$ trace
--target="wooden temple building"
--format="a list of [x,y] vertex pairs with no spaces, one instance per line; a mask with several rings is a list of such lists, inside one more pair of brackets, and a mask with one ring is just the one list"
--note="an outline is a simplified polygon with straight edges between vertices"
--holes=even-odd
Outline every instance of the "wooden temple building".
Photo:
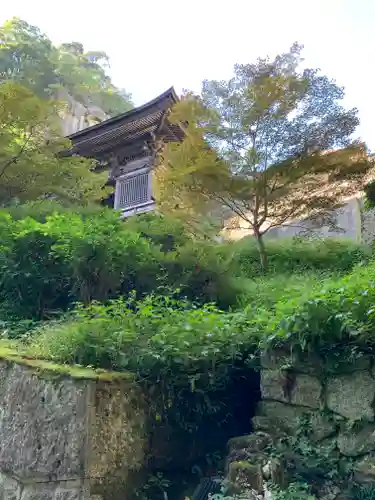
[[72,146],[69,154],[73,154],[96,159],[99,168],[108,170],[108,184],[114,187],[114,193],[106,200],[106,204],[120,210],[124,217],[155,210],[155,202],[152,191],[152,170],[157,153],[157,149],[161,142],[181,141],[183,137],[182,129],[178,126],[171,124],[168,120],[169,111],[178,100],[175,90],[171,88],[146,104],[77,132],[69,136]]

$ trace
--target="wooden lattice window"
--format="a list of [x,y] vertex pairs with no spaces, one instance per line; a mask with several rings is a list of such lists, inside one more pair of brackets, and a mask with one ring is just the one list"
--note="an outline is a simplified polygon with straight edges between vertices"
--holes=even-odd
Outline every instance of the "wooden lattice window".
[[126,174],[117,179],[116,183],[115,204],[115,209],[129,210],[146,204],[152,202],[151,173],[148,168]]

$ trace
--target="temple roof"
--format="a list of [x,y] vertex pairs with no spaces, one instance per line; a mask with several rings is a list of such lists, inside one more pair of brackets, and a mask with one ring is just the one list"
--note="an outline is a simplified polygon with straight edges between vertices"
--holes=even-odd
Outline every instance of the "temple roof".
[[183,133],[179,127],[168,122],[167,115],[169,111],[178,100],[177,95],[172,87],[151,101],[141,106],[70,135],[69,138],[73,144],[69,154],[77,154],[92,157],[99,159],[105,158],[117,150],[122,150],[123,156],[131,158],[135,157],[145,143],[155,137],[162,137],[165,142],[182,140]]

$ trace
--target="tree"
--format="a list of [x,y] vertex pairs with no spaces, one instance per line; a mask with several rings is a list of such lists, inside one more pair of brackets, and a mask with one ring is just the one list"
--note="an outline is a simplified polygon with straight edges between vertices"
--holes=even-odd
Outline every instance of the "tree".
[[277,56],[274,60],[259,58],[255,64],[235,65],[233,77],[228,81],[204,81],[201,96],[187,93],[171,114],[171,120],[185,130],[185,140],[179,144],[169,144],[163,149],[156,178],[161,208],[167,210],[193,211],[202,214],[221,214],[222,218],[236,218],[248,224],[257,240],[262,266],[267,267],[267,256],[263,237],[270,229],[302,217],[310,219],[317,225],[333,225],[332,208],[339,205],[345,192],[357,189],[363,174],[370,166],[364,145],[352,140],[352,136],[359,122],[356,109],[345,110],[340,103],[345,93],[334,81],[312,69],[299,70],[301,46],[294,44],[288,53]]
[[102,188],[105,184],[105,177],[92,171],[93,165],[91,161],[80,157],[63,157],[60,153],[70,147],[69,141],[61,138],[59,133],[58,110],[56,103],[42,99],[26,88],[16,82],[8,81],[0,84],[0,206],[5,206],[16,201],[22,202],[54,197],[63,202],[83,204],[96,200],[100,200],[105,193]]
[[9,80],[17,81],[34,92],[41,98],[56,96],[58,89],[63,89],[78,101],[85,105],[94,104],[101,108],[106,114],[115,115],[133,108],[130,95],[114,86],[106,72],[109,66],[108,56],[102,52],[85,52],[83,45],[78,42],[65,43],[58,47],[54,46],[47,36],[41,33],[39,29],[18,18],[14,18],[0,27],[0,83]]
[[46,36],[41,33],[39,29],[18,18],[7,21],[0,27],[0,83],[9,80],[18,81],[26,86],[40,97],[45,97],[50,94],[50,86],[57,83],[57,77],[52,59],[55,50],[50,40]]

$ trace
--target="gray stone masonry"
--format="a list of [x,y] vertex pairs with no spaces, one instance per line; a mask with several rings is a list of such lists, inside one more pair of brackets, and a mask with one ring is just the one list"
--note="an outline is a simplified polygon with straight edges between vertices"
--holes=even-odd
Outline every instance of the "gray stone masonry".
[[0,364],[0,500],[89,500],[97,492],[103,500],[118,500],[106,492],[112,483],[124,482],[124,490],[121,494],[121,500],[127,500],[125,484],[133,471],[142,464],[144,451],[143,429],[144,419],[140,395],[133,383],[125,379],[101,380],[75,378],[50,372],[38,372],[30,367],[2,360]]
[[[285,478],[293,481],[292,471],[311,479],[313,487],[315,475],[320,478],[319,488],[315,493],[318,499],[342,500],[349,490],[345,489],[354,482],[375,485],[375,358],[368,355],[359,355],[354,359],[337,354],[326,360],[313,353],[298,353],[287,347],[271,349],[261,354],[261,391],[262,397],[253,420],[253,439],[235,439],[230,442],[228,460],[229,480],[234,481],[234,471],[249,475],[249,483],[252,488],[270,478],[270,465],[276,448],[285,461]],[[253,444],[258,442],[256,436],[266,442],[268,434],[273,444],[256,454]],[[233,443],[237,443],[239,448],[233,453]],[[322,484],[322,477],[326,477]]]

